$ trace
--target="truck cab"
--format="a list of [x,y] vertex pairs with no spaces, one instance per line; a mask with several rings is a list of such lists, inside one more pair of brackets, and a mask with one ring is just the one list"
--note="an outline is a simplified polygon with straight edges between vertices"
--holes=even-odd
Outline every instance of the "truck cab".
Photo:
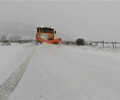
[[48,43],[57,44],[61,42],[61,38],[55,39],[56,30],[51,27],[38,27],[37,29],[36,38],[36,42],[44,43],[42,42],[44,42]]

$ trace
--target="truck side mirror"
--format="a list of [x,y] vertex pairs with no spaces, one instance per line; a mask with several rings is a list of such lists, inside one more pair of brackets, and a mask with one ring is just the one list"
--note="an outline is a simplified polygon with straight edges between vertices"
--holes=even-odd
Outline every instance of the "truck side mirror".
[[55,33],[56,35],[56,30]]

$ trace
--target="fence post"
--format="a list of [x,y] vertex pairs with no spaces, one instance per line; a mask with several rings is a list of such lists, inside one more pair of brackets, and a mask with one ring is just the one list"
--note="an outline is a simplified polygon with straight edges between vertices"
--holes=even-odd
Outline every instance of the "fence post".
[[103,49],[104,47],[104,41],[102,41],[103,45]]
[[97,40],[96,45],[98,48],[98,42]]
[[117,44],[116,46],[117,42],[115,42],[115,48],[117,48]]
[[112,42],[113,47],[114,49],[114,42]]

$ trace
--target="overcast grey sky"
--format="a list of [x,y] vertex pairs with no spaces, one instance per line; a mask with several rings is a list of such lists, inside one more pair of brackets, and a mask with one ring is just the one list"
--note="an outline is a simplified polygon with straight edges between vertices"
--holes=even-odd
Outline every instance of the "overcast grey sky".
[[63,34],[67,34],[68,36],[72,36],[76,38],[79,37],[86,38],[84,39],[91,40],[97,40],[116,41],[120,41],[120,1],[107,1],[109,0],[103,1],[96,0],[92,1],[88,0],[84,1],[71,1],[68,0],[64,1],[58,1],[60,0],[54,1],[47,0],[43,1],[21,1],[17,0],[15,1],[0,1],[0,21],[11,22],[21,23],[39,26],[43,25],[44,26],[51,26],[55,27],[57,31]]

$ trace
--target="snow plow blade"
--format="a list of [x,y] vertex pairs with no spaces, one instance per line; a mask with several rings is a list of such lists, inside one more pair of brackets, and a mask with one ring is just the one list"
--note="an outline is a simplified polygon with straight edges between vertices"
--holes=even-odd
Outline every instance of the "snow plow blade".
[[45,40],[41,38],[39,40],[40,42],[44,42],[50,44],[57,44],[61,42],[61,38],[59,38],[52,40]]
[[59,38],[57,39],[51,40],[47,43],[56,44],[57,44],[61,42],[61,38]]

